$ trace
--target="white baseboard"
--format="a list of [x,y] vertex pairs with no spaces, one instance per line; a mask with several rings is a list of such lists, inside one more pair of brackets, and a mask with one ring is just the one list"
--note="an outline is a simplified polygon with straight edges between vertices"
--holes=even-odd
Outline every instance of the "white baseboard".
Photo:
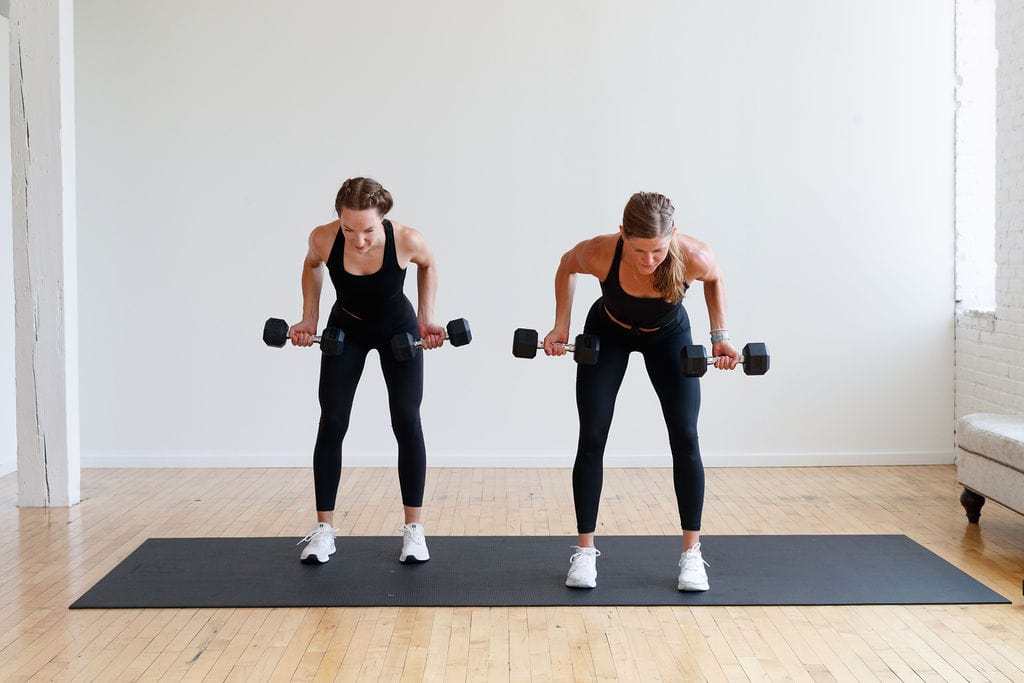
[[[819,466],[877,466],[954,464],[954,454],[952,448],[946,451],[823,453],[708,454],[702,458],[706,467],[796,467]],[[306,454],[214,455],[191,454],[173,455],[116,455],[82,454],[82,466],[94,468],[236,468],[311,467],[311,456]],[[573,454],[549,455],[494,455],[428,455],[428,467],[461,468],[572,468]],[[671,467],[671,455],[609,455],[605,457],[604,466],[618,468],[647,467]],[[373,455],[345,455],[344,467],[394,467],[396,460],[394,453]]]

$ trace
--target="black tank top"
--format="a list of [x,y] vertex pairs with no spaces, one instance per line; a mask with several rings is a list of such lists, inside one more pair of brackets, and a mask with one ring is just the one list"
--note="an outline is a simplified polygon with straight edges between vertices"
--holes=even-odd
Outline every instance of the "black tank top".
[[616,320],[635,328],[656,328],[667,324],[673,320],[681,303],[674,304],[657,297],[636,297],[627,293],[622,289],[619,278],[619,271],[624,240],[620,237],[617,243],[612,263],[607,276],[601,283],[603,303],[607,310]]
[[406,272],[398,263],[393,226],[391,222],[385,219],[383,223],[385,234],[385,243],[382,267],[374,273],[366,275],[352,275],[344,269],[345,240],[340,227],[327,261],[328,271],[337,293],[337,305],[352,315],[362,319],[378,318],[387,313],[405,298],[403,289]]

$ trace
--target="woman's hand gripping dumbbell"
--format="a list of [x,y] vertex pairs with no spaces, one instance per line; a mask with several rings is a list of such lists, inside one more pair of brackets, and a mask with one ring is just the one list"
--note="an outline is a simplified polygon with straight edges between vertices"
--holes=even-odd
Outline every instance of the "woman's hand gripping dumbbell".
[[[338,328],[328,327],[319,335],[302,331],[298,334],[307,336],[309,343],[305,344],[296,342],[296,345],[307,346],[313,343],[319,343],[323,353],[329,355],[337,355],[341,353],[344,341],[344,332]],[[265,323],[263,333],[263,340],[269,346],[280,348],[286,344],[290,337],[291,329],[285,319],[269,318]],[[300,340],[306,340],[300,337]]]
[[[574,360],[578,363],[586,365],[595,365],[598,359],[600,346],[597,336],[586,334],[581,334],[576,337],[574,344],[559,342],[552,343],[552,355],[564,355],[566,351],[572,352]],[[512,353],[517,358],[535,358],[539,349],[544,349],[545,345],[539,341],[539,335],[536,330],[524,328],[517,328],[514,333]]]
[[[683,348],[681,354],[681,360],[684,375],[690,377],[701,377],[707,372],[708,366],[714,364],[719,357],[708,357],[706,349],[701,345],[691,345]],[[770,357],[765,343],[748,343],[743,347],[739,362],[743,364],[744,373],[748,375],[763,375],[768,371],[770,364]]]
[[424,338],[414,339],[410,333],[400,333],[392,337],[390,344],[393,356],[400,361],[410,360],[414,355],[417,348],[435,348],[441,345],[444,339],[449,340],[456,347],[469,344],[472,338],[469,322],[463,318],[448,321],[442,337],[436,344],[427,345]]

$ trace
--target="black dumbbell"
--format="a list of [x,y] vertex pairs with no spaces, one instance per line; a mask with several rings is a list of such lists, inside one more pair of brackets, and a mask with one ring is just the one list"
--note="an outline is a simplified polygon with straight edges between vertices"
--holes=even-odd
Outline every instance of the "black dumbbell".
[[[414,355],[416,349],[422,346],[423,342],[422,338],[416,339],[409,333],[400,333],[392,337],[390,344],[392,352],[395,358],[400,361],[410,360]],[[447,322],[445,339],[449,340],[452,345],[457,347],[468,344],[472,341],[472,336],[468,321],[464,317]]]
[[[744,373],[748,375],[762,375],[767,373],[771,360],[765,343],[748,343],[742,349],[740,362],[744,365]],[[681,354],[684,375],[690,377],[701,377],[706,373],[709,365],[714,364],[718,357],[708,357],[706,349],[701,345],[685,346]]]
[[[288,340],[289,325],[284,319],[270,318],[265,323],[263,334],[263,340],[269,346],[280,348],[284,346]],[[344,341],[344,333],[340,328],[326,327],[320,335],[313,335],[312,341],[320,344],[323,353],[329,355],[337,355],[341,353]]]
[[[573,352],[573,358],[578,363],[586,365],[596,364],[599,355],[600,345],[598,337],[588,334],[581,334],[576,337],[574,344],[564,344],[566,350]],[[544,348],[543,343],[539,342],[539,336],[537,330],[522,328],[517,328],[514,333],[512,352],[515,357],[522,358],[535,358],[538,350]]]

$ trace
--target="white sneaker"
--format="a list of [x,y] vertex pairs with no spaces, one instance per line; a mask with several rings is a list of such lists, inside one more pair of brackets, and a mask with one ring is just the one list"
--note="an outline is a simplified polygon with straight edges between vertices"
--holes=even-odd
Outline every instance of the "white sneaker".
[[429,554],[425,540],[424,529],[422,525],[418,523],[412,523],[410,524],[404,524],[401,528],[403,535],[403,547],[399,558],[401,563],[409,564],[425,562],[429,560]]
[[576,551],[570,558],[571,565],[566,578],[566,586],[577,588],[596,588],[596,558],[602,554],[597,548],[588,547],[572,546]]
[[678,564],[680,568],[677,588],[681,591],[705,591],[709,589],[709,584],[705,566],[711,566],[702,558],[699,542],[689,549],[683,552]]
[[304,563],[311,564],[324,564],[330,559],[330,555],[336,552],[335,534],[339,530],[326,523],[318,523],[308,535],[298,542],[309,542],[300,554],[300,560]]

